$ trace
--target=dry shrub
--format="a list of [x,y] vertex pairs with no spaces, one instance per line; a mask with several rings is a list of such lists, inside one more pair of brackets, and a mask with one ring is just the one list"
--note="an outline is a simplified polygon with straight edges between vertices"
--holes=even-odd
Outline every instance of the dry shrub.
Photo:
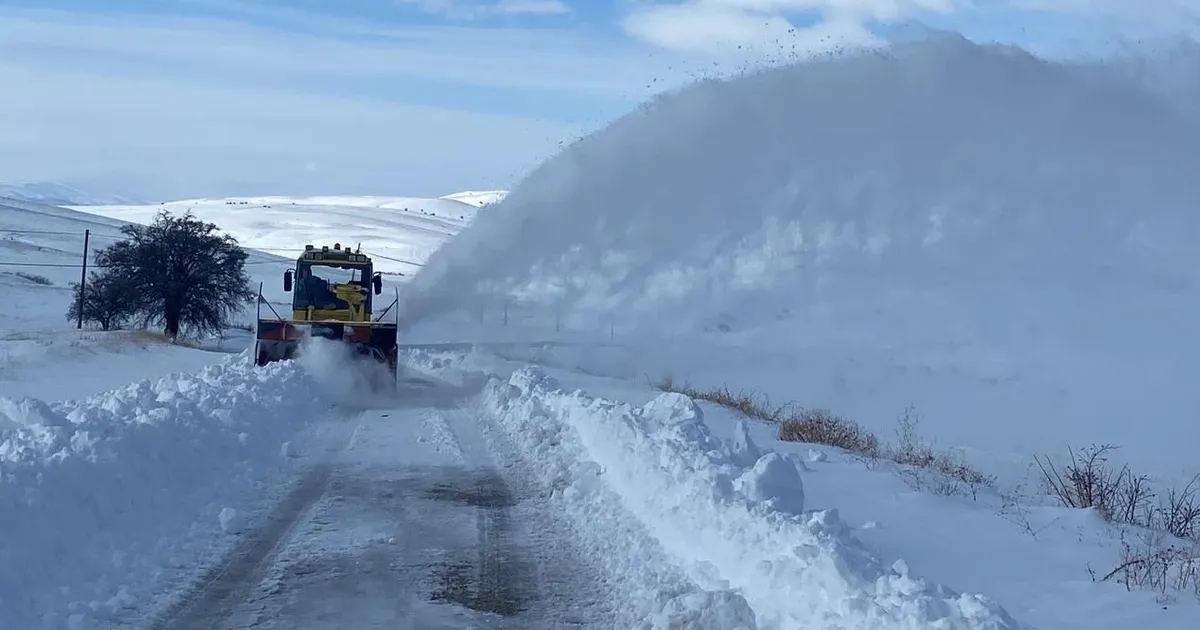
[[1139,518],[1153,497],[1145,476],[1134,476],[1126,465],[1116,471],[1108,465],[1108,453],[1117,447],[1110,445],[1087,447],[1078,453],[1068,448],[1070,459],[1061,472],[1049,458],[1034,457],[1042,472],[1045,489],[1065,507],[1088,509],[1095,509],[1104,520],[1140,525]]
[[1102,581],[1114,580],[1126,586],[1129,591],[1137,588],[1157,591],[1159,601],[1170,601],[1178,594],[1190,594],[1200,599],[1200,545],[1194,541],[1183,541],[1158,530],[1137,535],[1135,542],[1130,542],[1129,536],[1122,534],[1121,562],[1116,567],[1098,579],[1093,571],[1093,578]]
[[1196,501],[1200,476],[1194,477],[1182,489],[1170,488],[1161,498],[1152,490],[1147,476],[1133,474],[1126,464],[1117,469],[1109,464],[1108,454],[1117,448],[1111,445],[1093,446],[1078,451],[1068,449],[1069,459],[1060,469],[1047,457],[1036,457],[1045,490],[1065,507],[1095,510],[1106,521],[1138,528],[1137,540],[1131,544],[1126,534],[1122,533],[1122,554],[1120,564],[1099,579],[1105,581],[1115,579],[1129,588],[1144,588],[1158,591],[1160,598],[1167,598],[1178,592],[1200,595],[1200,501]]
[[1154,525],[1172,535],[1179,538],[1200,541],[1200,501],[1197,501],[1197,492],[1200,475],[1193,477],[1181,491],[1175,488],[1168,489],[1166,496],[1161,499],[1156,506],[1153,515],[1156,521]]
[[1108,453],[1118,448],[1111,445],[1093,446],[1077,452],[1068,448],[1069,460],[1060,470],[1048,457],[1034,457],[1040,469],[1045,490],[1065,507],[1096,510],[1099,515],[1107,521],[1161,531],[1182,539],[1200,539],[1200,501],[1197,496],[1200,476],[1194,477],[1181,489],[1171,488],[1160,498],[1151,487],[1148,476],[1133,474],[1127,465],[1116,468],[1110,467]]

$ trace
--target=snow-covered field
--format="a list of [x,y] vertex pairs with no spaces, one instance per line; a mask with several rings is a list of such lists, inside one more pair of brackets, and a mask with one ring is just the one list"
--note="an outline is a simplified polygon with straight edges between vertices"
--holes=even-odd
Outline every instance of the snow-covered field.
[[[1197,336],[1189,320],[1198,293],[1190,244],[1200,234],[1194,213],[1197,124],[1176,101],[1115,73],[1121,66],[1060,65],[950,39],[902,46],[893,57],[819,61],[667,95],[549,161],[508,194],[471,192],[439,200],[273,197],[184,201],[157,206],[86,208],[90,215],[39,207],[3,209],[4,228],[115,232],[116,220],[148,221],[159,208],[192,209],[253,247],[290,257],[306,242],[336,233],[370,253],[427,263],[403,288],[408,340],[445,346],[407,349],[398,397],[362,396],[355,370],[320,343],[300,361],[253,370],[246,355],[154,347],[146,339],[91,336],[63,349],[36,341],[48,332],[30,310],[72,280],[70,268],[49,267],[51,286],[3,276],[23,299],[22,314],[1,310],[10,349],[0,391],[0,567],[0,627],[133,627],[167,613],[167,627],[207,627],[220,620],[248,627],[302,628],[387,622],[425,627],[593,627],[763,629],[1191,629],[1200,613],[1192,592],[1161,594],[1099,579],[1122,561],[1122,543],[1146,532],[1107,523],[1093,510],[1063,508],[1039,488],[1032,457],[1107,442],[1161,490],[1195,473]],[[920,436],[996,480],[966,488],[935,472],[814,443],[780,441],[776,425],[649,385],[666,376],[703,388],[756,389],[777,402],[829,408],[890,442],[904,408],[916,406]],[[71,262],[73,240],[26,234],[6,245],[11,254]],[[108,372],[103,381],[75,378],[76,364]],[[255,271],[271,287],[286,258]],[[458,348],[463,340],[506,342]]]

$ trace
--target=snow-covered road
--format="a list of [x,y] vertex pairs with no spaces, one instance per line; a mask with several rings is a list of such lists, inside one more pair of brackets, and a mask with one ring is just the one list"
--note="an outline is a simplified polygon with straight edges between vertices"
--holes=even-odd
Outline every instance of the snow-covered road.
[[500,443],[484,415],[459,405],[465,392],[454,386],[414,380],[402,385],[403,406],[388,409],[338,410],[312,433],[310,463],[264,521],[245,532],[236,550],[154,626],[161,629],[342,628],[471,628],[612,627],[614,610],[601,568],[588,565],[548,515],[552,513],[508,449]]
[[[889,472],[823,447],[778,442],[775,429],[677,394],[659,392],[631,382],[502,359],[484,350],[406,349],[399,395],[380,397],[363,393],[361,366],[342,362],[337,347],[316,344],[298,360],[257,368],[245,352],[204,368],[64,402],[0,398],[0,567],[0,627],[81,630],[336,628],[628,628],[632,630],[949,629],[1022,630],[1029,627],[1125,629],[1136,616],[1113,613],[1130,594],[1097,595],[1079,606],[1058,606],[1084,589],[1078,555],[1038,567],[1059,581],[1029,591],[1005,587],[1046,554],[1040,541],[1025,543],[998,518],[952,498],[921,495]],[[907,538],[917,529],[945,531],[961,551],[953,562]],[[1007,556],[1032,558],[1018,567],[976,550],[1003,539]],[[1189,628],[1186,609],[1155,628]],[[1104,607],[1106,624],[1076,612]],[[1066,554],[1073,532],[1054,548]]]

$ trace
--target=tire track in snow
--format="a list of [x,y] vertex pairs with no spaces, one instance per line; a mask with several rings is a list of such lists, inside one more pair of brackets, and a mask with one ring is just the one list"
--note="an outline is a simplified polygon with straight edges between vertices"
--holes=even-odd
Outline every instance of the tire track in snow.
[[428,493],[433,497],[460,503],[473,507],[476,512],[477,544],[474,558],[452,562],[443,570],[441,587],[434,597],[456,603],[476,611],[510,617],[526,611],[528,601],[536,594],[530,585],[533,574],[528,562],[522,560],[520,550],[514,545],[513,524],[510,512],[517,502],[504,481],[494,469],[478,469],[466,473],[467,481],[456,485],[435,484]]
[[225,560],[206,573],[191,593],[165,612],[151,627],[155,630],[207,630],[215,627],[245,598],[247,591],[264,578],[269,558],[301,520],[301,516],[324,494],[332,473],[332,465],[324,463],[314,466],[268,515],[265,524],[248,535]]
[[540,629],[633,627],[619,621],[623,606],[612,587],[613,577],[595,564],[603,559],[584,557],[572,539],[572,534],[543,487],[534,479],[537,463],[523,459],[496,429],[493,420],[480,408],[454,407],[433,410],[447,432],[459,445],[465,459],[487,473],[479,477],[504,489],[503,494],[492,495],[501,503],[479,511],[479,592],[491,594],[493,605],[522,598],[525,607],[511,619],[511,625],[488,626],[526,630]]
[[[245,540],[156,625],[155,630],[292,630],[382,627],[539,629],[612,626],[603,622],[611,608],[603,578],[591,571],[570,545],[569,536],[544,513],[553,508],[522,466],[515,467],[486,434],[489,420],[459,406],[461,391],[423,389],[414,391],[395,409],[382,410],[356,420],[352,434],[327,462],[312,468],[272,510],[262,526],[245,534]],[[407,451],[422,442],[421,453]]]

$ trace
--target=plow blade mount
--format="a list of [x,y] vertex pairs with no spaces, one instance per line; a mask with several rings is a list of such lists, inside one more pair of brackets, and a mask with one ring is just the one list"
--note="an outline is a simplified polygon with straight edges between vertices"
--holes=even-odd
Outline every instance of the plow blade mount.
[[258,320],[256,337],[255,364],[261,366],[272,362],[294,358],[304,340],[309,337],[320,337],[348,344],[358,355],[385,364],[392,373],[396,373],[398,356],[397,341],[398,326],[394,323],[372,322],[360,322],[279,320]]

